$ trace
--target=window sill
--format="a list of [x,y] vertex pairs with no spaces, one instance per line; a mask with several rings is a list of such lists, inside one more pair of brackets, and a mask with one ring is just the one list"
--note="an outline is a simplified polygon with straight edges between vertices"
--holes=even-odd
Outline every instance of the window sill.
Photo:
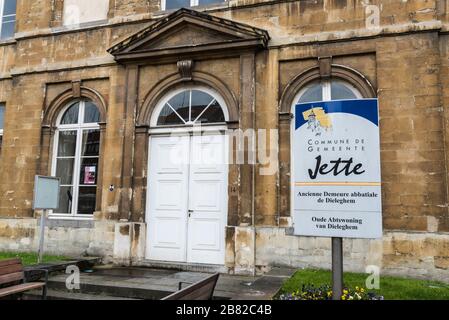
[[[62,228],[85,229],[92,229],[95,227],[93,218],[91,219],[85,219],[87,218],[80,219],[73,217],[62,219],[59,217],[55,217],[50,215],[48,221],[47,219],[46,226],[49,228]],[[38,225],[40,225],[40,220],[38,220]]]
[[53,214],[49,214],[48,219],[51,220],[57,220],[76,221],[94,221],[94,215],[86,217],[82,216],[73,216]]
[[100,20],[98,21],[88,22],[80,24],[74,25],[61,26],[43,29],[41,29],[34,31],[30,31],[20,32],[15,34],[15,40],[23,40],[43,36],[51,36],[63,34],[87,31],[92,29],[96,29],[102,27],[111,26],[109,20]]
[[[230,7],[229,1],[222,3],[211,4],[207,5],[203,5],[186,7],[186,9],[196,10],[197,11],[204,12],[223,9],[226,9]],[[164,10],[156,11],[152,13],[153,18],[159,18],[175,12],[182,8],[178,8],[176,9],[168,9]]]
[[61,33],[75,31],[83,30],[87,29],[94,28],[101,26],[105,26],[109,24],[109,20],[108,19],[104,19],[102,20],[94,21],[77,24],[69,25],[65,25],[57,27],[52,28],[52,33]]
[[0,39],[0,46],[6,46],[16,44],[16,42],[17,42],[15,38],[9,38],[5,39]]

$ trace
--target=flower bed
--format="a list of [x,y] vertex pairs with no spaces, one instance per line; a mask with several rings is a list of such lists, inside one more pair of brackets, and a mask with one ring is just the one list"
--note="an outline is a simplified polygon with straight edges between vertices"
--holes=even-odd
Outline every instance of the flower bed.
[[[379,278],[378,288],[366,290],[366,281],[369,274],[344,272],[344,285],[349,294],[345,294],[345,300],[355,300],[359,297],[353,293],[358,290],[362,292],[361,298],[374,300],[382,297],[386,300],[449,300],[449,283],[435,281],[383,275]],[[277,296],[274,299],[292,299],[298,300],[310,297],[306,292],[312,292],[312,298],[314,293],[317,300],[319,296],[322,299],[330,299],[327,292],[331,291],[330,285],[332,281],[332,275],[330,270],[314,269],[298,269],[290,279],[285,281]],[[327,296],[323,297],[325,291]],[[304,298],[300,296],[304,293]]]
[[[318,287],[311,285],[303,285],[302,288],[294,292],[281,294],[278,299],[281,300],[332,300],[332,289],[329,285],[325,285]],[[342,295],[341,300],[384,300],[383,296],[377,296],[374,292],[369,292],[365,289],[361,287],[356,286],[355,288],[345,288]]]

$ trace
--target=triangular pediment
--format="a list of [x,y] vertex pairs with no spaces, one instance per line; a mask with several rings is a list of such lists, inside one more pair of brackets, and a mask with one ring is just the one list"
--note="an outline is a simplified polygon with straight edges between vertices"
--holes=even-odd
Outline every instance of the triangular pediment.
[[115,56],[115,60],[125,62],[128,60],[148,58],[155,58],[167,56],[218,50],[235,49],[241,48],[242,49],[266,47],[269,40],[269,36],[267,32],[263,30],[229,20],[215,17],[207,14],[184,8],[173,13],[115,45],[107,51]]
[[159,37],[144,43],[140,46],[135,48],[136,51],[142,50],[163,49],[203,45],[222,42],[239,40],[239,38],[235,36],[210,29],[205,29],[198,25],[190,23],[184,22],[173,28]]

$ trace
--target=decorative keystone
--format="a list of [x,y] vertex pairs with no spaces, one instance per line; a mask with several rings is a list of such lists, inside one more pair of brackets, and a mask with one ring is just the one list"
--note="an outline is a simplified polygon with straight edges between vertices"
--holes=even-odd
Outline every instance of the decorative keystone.
[[184,61],[179,61],[177,62],[178,70],[182,79],[186,81],[188,81],[192,80],[192,74],[194,63],[192,60],[182,60]]

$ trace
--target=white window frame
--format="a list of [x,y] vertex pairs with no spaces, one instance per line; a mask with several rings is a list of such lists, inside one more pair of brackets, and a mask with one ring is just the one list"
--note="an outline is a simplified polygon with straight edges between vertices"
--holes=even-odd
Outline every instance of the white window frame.
[[305,85],[298,93],[295,97],[293,101],[292,109],[292,113],[294,113],[294,109],[299,100],[310,87],[319,83],[321,84],[322,88],[322,92],[323,100],[320,102],[325,101],[330,101],[332,98],[331,91],[332,85],[331,87],[332,82],[337,82],[344,85],[347,88],[359,99],[363,98],[362,94],[352,85],[349,83],[345,81],[339,80],[323,80],[319,81],[314,81],[309,84]]
[[344,85],[347,88],[355,95],[356,99],[360,99],[364,98],[361,92],[350,83],[346,81],[335,79],[325,79],[327,80],[313,81],[307,84],[301,89],[295,97],[292,104],[291,109],[292,118],[291,122],[290,133],[290,142],[291,140],[290,149],[290,212],[292,217],[294,213],[294,196],[295,198],[294,181],[295,176],[294,173],[294,156],[293,152],[294,150],[293,146],[295,126],[295,122],[294,117],[296,104],[298,103],[300,99],[309,88],[314,85],[321,84],[322,88],[322,95],[323,99],[320,101],[310,101],[314,102],[332,101],[332,96],[331,92],[332,86],[331,87],[332,82],[337,82]]
[[[167,94],[159,101],[154,110],[151,117],[150,122],[150,133],[158,133],[173,132],[173,130],[185,132],[186,131],[195,131],[195,123],[191,121],[185,124],[173,125],[168,125],[160,126],[157,124],[161,112],[167,103],[169,101],[174,97],[179,94],[185,91],[194,90],[201,91],[208,94],[217,101],[221,108],[224,114],[225,122],[223,123],[201,124],[201,130],[205,131],[212,130],[216,130],[218,126],[222,126],[222,128],[226,128],[226,122],[229,121],[229,112],[226,104],[223,98],[214,90],[207,87],[194,85],[188,85],[181,88],[172,91]],[[208,129],[209,125],[212,129]]]
[[[0,37],[1,37],[2,28],[3,24],[3,18],[4,4],[4,0],[0,0]],[[15,14],[9,15],[6,17],[15,16],[15,25],[17,22],[17,8]],[[5,39],[0,38],[0,42],[1,41],[3,41],[14,38],[14,34],[11,38],[3,38]]]
[[[190,0],[190,7],[200,6],[199,5],[199,0]],[[161,0],[161,10],[164,11],[166,10],[166,4],[167,0]],[[222,2],[226,2],[228,0],[222,0]],[[217,0],[217,4],[219,4],[218,0]],[[172,10],[177,10],[175,9],[169,9]]]
[[[80,173],[81,149],[83,136],[83,131],[92,130],[100,130],[100,125],[94,123],[80,124],[79,122],[84,119],[85,103],[87,101],[82,100],[78,101],[72,102],[61,111],[57,119],[57,128],[55,131],[53,146],[51,175],[55,177],[56,176],[57,162],[58,157],[59,137],[59,133],[65,131],[77,131],[75,154],[72,186],[73,190],[72,194],[71,213],[59,213],[52,211],[50,212],[49,217],[54,219],[79,220],[92,220],[94,219],[93,215],[83,214],[78,214],[79,189],[80,185],[79,181]],[[78,117],[78,124],[67,124],[61,125],[60,123],[66,111],[77,102],[79,103]],[[93,185],[89,185],[89,187],[94,187],[98,188],[98,184]],[[99,160],[101,155],[97,156]],[[97,176],[99,173],[97,170]]]

